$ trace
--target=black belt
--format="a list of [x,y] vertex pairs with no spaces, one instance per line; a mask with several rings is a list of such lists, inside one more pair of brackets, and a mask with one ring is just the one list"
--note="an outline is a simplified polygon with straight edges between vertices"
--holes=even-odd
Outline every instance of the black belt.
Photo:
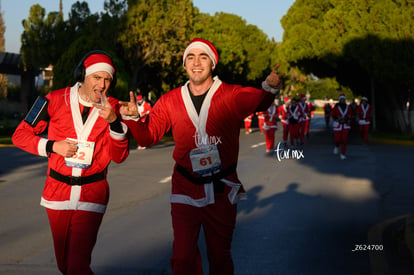
[[50,169],[49,176],[52,178],[69,185],[82,185],[91,183],[103,180],[105,179],[105,175],[104,171],[91,175],[83,177],[79,177],[69,176],[63,175],[56,171],[52,169]]
[[197,185],[202,185],[204,184],[213,182],[214,188],[214,192],[217,193],[223,193],[224,191],[224,183],[220,180],[234,173],[236,170],[237,165],[235,164],[228,167],[217,173],[215,173],[209,176],[198,176],[200,177],[195,176],[186,170],[185,168],[178,164],[176,164],[176,168],[178,172],[188,180],[193,183]]

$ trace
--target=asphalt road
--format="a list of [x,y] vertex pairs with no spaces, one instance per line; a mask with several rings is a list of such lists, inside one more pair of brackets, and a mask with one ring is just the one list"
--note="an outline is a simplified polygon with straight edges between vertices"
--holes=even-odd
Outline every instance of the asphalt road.
[[[277,155],[265,156],[264,136],[257,130],[247,136],[241,130],[238,172],[248,194],[248,200],[239,203],[238,220],[233,241],[233,254],[236,274],[384,274],[396,262],[402,265],[406,263],[404,256],[395,252],[395,247],[382,238],[386,222],[414,211],[412,177],[409,172],[413,168],[410,164],[414,148],[406,146],[373,144],[363,145],[357,135],[351,135],[347,151],[347,160],[341,160],[333,152],[333,133],[323,128],[323,119],[317,116],[313,121],[311,134],[302,151],[289,155],[297,158],[278,159]],[[132,150],[128,159],[122,164],[111,164],[109,171],[109,180],[111,188],[111,199],[99,234],[92,261],[92,267],[96,274],[171,274],[169,259],[171,255],[172,235],[169,199],[173,144],[166,143],[142,150]],[[52,242],[45,209],[39,205],[47,166],[45,159],[36,157],[12,147],[0,149],[0,274],[59,274],[55,265]],[[199,241],[203,251],[206,274],[208,269],[203,238]],[[400,268],[396,274],[409,274],[406,268]],[[276,138],[280,142],[281,131],[277,131]]]

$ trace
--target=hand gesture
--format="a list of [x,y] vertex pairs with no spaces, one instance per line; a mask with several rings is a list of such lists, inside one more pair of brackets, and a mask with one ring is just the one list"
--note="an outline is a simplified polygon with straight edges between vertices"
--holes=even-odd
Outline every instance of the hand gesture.
[[120,107],[120,113],[123,115],[127,116],[131,116],[138,117],[139,116],[138,112],[138,108],[135,99],[134,94],[131,90],[130,92],[130,100],[129,102],[119,101]]
[[109,123],[110,123],[114,122],[117,118],[117,116],[112,106],[109,102],[107,97],[106,94],[101,94],[101,96],[102,102],[101,100],[102,105],[100,104],[94,104],[94,107],[100,109],[99,114],[99,116],[103,118]]
[[72,157],[76,154],[78,147],[77,148],[77,143],[74,141],[66,139],[67,140],[55,141],[53,144],[53,152],[54,152],[64,157],[68,157],[68,158]]
[[274,68],[272,72],[270,73],[266,79],[266,83],[272,88],[276,89],[280,89],[282,87],[283,81],[284,73],[278,74],[277,71],[280,65],[281,64],[277,64]]

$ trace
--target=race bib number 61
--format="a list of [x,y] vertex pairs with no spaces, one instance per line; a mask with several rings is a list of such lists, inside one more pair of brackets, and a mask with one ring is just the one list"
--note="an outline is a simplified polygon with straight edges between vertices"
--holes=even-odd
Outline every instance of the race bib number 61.
[[210,146],[195,148],[190,153],[190,159],[192,164],[193,172],[196,174],[201,175],[218,172],[221,168],[221,162],[218,150],[216,145],[208,145]]

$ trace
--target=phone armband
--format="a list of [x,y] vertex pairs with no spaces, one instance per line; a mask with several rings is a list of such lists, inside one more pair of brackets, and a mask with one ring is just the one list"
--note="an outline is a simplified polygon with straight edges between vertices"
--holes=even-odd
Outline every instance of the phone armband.
[[48,113],[47,109],[49,101],[46,97],[42,96],[38,96],[38,97],[27,114],[24,120],[26,122],[33,127],[35,127],[39,121],[48,119]]

